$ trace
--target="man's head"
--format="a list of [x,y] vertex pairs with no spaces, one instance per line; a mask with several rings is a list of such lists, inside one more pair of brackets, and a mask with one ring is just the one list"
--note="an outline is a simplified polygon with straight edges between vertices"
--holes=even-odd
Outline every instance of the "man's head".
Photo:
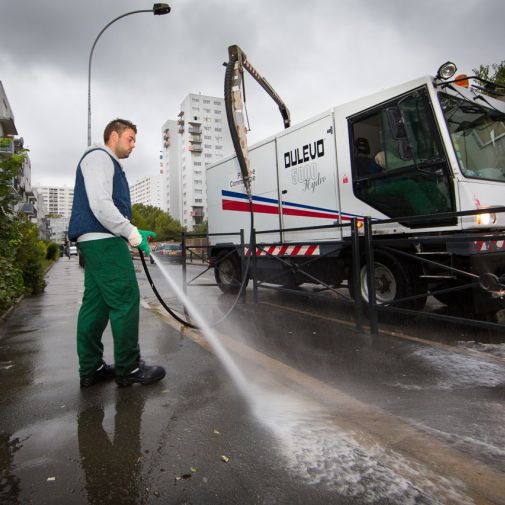
[[128,158],[135,146],[137,129],[135,125],[130,121],[118,118],[110,122],[106,127],[104,131],[104,142],[114,153],[119,159]]

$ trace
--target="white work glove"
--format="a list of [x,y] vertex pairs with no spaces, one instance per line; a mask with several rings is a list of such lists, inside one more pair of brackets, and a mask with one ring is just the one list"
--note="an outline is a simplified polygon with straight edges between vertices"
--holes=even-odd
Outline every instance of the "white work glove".
[[142,241],[142,237],[139,232],[137,228],[135,227],[128,238],[128,241],[131,247],[138,247]]

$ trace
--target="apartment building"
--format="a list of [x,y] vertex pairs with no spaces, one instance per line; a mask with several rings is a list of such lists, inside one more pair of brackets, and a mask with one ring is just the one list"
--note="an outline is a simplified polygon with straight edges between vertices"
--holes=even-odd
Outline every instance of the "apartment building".
[[[45,221],[45,214],[40,212],[37,196],[32,187],[31,182],[31,162],[29,157],[25,152],[25,157],[21,169],[16,175],[12,181],[12,186],[19,198],[13,209],[15,213],[24,213],[33,222],[38,224],[40,236],[43,240],[47,238],[47,224]],[[14,115],[7,97],[5,90],[0,80],[0,159],[4,159],[16,154],[24,151],[24,139],[21,137],[17,137],[18,133],[15,122]]]
[[163,128],[162,135],[163,155],[166,160],[165,167],[169,200],[171,209],[178,209],[178,214],[171,214],[179,219],[182,225],[189,230],[206,220],[207,210],[206,167],[212,163],[232,153],[233,147],[227,124],[223,98],[198,94],[188,94],[182,102],[176,123],[178,138],[175,142],[174,127],[173,122],[167,121]]
[[157,207],[166,211],[165,196],[166,191],[165,186],[165,181],[162,173],[152,176],[145,176],[137,180],[134,184],[130,186],[130,195],[132,204],[143,204]]
[[71,214],[74,190],[66,186],[61,187],[45,186],[38,186],[33,189],[37,189],[37,194],[41,196],[44,202],[45,207],[49,215],[58,215],[69,220]]

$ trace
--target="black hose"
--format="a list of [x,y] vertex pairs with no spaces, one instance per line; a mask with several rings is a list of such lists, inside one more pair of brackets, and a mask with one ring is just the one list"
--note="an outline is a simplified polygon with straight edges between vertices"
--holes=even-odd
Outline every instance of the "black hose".
[[152,279],[147,266],[144,256],[143,252],[139,250],[139,254],[146,276],[153,291],[158,300],[168,313],[175,319],[182,324],[186,326],[195,329],[199,327],[185,320],[172,310],[165,302],[161,297]]

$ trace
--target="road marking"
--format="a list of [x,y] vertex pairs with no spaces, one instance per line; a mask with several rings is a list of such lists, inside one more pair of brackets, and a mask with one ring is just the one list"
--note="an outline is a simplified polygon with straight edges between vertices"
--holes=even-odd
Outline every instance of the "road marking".
[[[360,445],[371,448],[378,444],[386,450],[403,455],[422,467],[430,468],[432,473],[460,482],[465,486],[465,495],[478,505],[505,504],[505,478],[504,474],[488,466],[453,448],[446,443],[394,416],[386,413],[382,410],[359,401],[338,389],[258,351],[220,332],[221,342],[229,351],[274,377],[276,381],[297,394],[302,394],[326,407],[331,406],[331,414],[334,423],[346,432],[361,433]],[[184,327],[167,315],[159,305],[151,305],[151,309],[159,314],[163,320],[207,350],[212,352],[211,346],[200,332]],[[451,495],[451,490],[438,490],[443,498],[442,503],[461,503],[460,499]],[[416,483],[409,473],[408,477]],[[332,321],[336,318],[326,318]],[[401,469],[394,470],[401,473]]]

